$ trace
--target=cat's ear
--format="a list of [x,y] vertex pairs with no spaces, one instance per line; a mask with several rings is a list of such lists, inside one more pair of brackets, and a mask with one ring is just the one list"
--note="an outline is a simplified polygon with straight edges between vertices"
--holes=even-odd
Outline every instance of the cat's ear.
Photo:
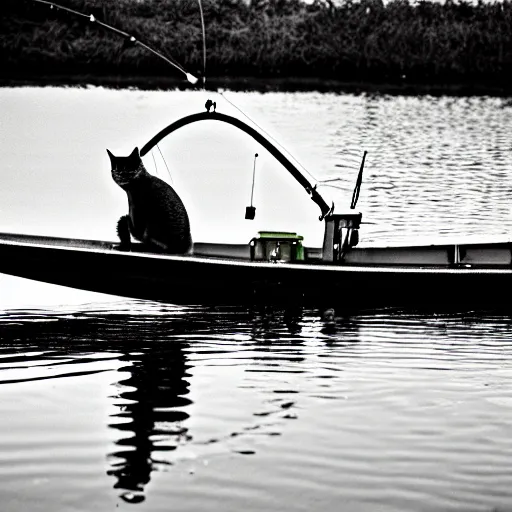
[[138,147],[135,147],[130,156],[130,158],[140,158],[140,155]]
[[116,160],[114,155],[107,149],[106,150],[109,156],[112,166],[113,168]]

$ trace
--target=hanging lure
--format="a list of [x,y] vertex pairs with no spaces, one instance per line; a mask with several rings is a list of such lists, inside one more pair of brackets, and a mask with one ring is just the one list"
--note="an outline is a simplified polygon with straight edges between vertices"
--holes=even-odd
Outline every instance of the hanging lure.
[[252,186],[251,193],[251,199],[250,206],[246,207],[245,219],[250,220],[254,220],[256,208],[253,205],[254,188],[255,182],[256,158],[257,160],[258,154],[257,152],[254,157],[253,170]]

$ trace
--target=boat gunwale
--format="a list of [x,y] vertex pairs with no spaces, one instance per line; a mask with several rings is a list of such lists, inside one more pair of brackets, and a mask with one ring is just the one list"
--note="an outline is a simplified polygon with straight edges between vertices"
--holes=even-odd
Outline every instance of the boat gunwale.
[[[114,249],[116,244],[111,242],[99,242],[91,240],[90,243],[103,243],[111,248],[97,248],[78,246],[70,246],[47,243],[39,243],[8,240],[2,239],[0,234],[0,245],[54,250],[118,256],[160,260],[207,265],[231,266],[266,269],[308,271],[315,270],[323,272],[342,273],[376,273],[391,274],[395,273],[404,274],[444,274],[451,275],[455,274],[474,275],[512,275],[512,266],[494,265],[480,266],[463,264],[439,265],[399,264],[343,264],[323,263],[320,259],[309,263],[270,261],[255,261],[233,258],[215,256],[189,255],[160,254],[151,252],[133,251],[123,251]],[[77,240],[77,242],[87,243],[87,240]]]

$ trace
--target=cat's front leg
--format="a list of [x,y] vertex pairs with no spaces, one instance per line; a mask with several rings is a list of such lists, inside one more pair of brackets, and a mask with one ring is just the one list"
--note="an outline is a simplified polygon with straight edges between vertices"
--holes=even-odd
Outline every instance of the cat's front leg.
[[117,226],[117,234],[120,241],[120,245],[118,247],[119,250],[128,251],[131,249],[130,220],[128,215],[126,215],[121,217],[118,221]]

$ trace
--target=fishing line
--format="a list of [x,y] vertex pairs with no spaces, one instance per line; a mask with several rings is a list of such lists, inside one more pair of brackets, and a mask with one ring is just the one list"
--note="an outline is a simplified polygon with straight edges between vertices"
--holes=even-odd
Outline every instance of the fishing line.
[[79,17],[87,19],[91,22],[96,24],[116,34],[121,36],[134,45],[138,45],[160,58],[184,74],[188,81],[192,84],[196,84],[199,79],[189,73],[179,64],[175,60],[164,55],[126,32],[123,31],[105,23],[99,20],[92,14],[88,15],[46,0],[31,0],[34,2],[46,5],[53,9],[65,11]]
[[158,175],[158,170],[156,160],[154,154],[154,153],[152,150],[151,153],[153,160],[156,174]]
[[161,150],[160,149],[158,143],[156,146],[161,155],[162,159],[163,160],[169,175],[171,183],[174,184],[170,170],[167,164],[164,156]]
[[254,188],[255,180],[256,164],[256,160],[258,156],[258,153],[256,153],[254,157],[253,170],[252,184],[251,193],[251,201],[250,205],[252,208],[253,204]]
[[249,120],[260,130],[264,133],[278,145],[285,152],[299,165],[310,178],[318,184],[320,183],[318,179],[312,174],[308,170],[305,166],[278,141],[269,133],[257,123],[248,115],[240,108],[225,96],[224,92],[217,93],[220,95],[243,115]]

